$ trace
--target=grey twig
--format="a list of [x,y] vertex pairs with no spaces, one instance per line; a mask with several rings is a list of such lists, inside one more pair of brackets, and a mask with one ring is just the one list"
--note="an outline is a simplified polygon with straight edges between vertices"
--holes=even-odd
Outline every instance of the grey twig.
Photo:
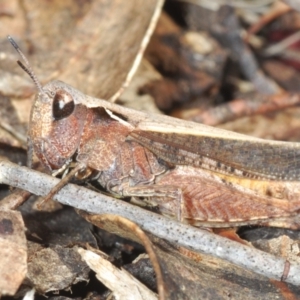
[[[139,225],[142,229],[151,233],[159,237],[178,244],[191,250],[208,254],[228,261],[234,264],[273,279],[280,280],[284,277],[284,281],[296,285],[300,285],[300,265],[292,263],[290,264],[289,273],[283,276],[287,260],[238,243],[211,233],[207,231],[192,227],[147,211],[143,209],[113,198],[106,196],[76,185],[68,184],[63,189],[58,192],[54,198],[61,203],[95,214],[110,214],[119,215],[128,219]],[[9,185],[29,191],[36,195],[45,196],[60,181],[48,175],[29,169],[25,167],[21,167],[8,161],[0,160],[0,183]]]

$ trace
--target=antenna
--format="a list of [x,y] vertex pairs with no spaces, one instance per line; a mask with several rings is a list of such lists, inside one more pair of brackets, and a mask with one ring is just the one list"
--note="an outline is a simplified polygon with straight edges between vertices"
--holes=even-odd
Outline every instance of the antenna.
[[42,85],[41,85],[31,67],[26,57],[21,50],[17,44],[11,36],[7,36],[8,40],[19,54],[24,61],[25,62],[25,66],[21,61],[18,60],[17,62],[22,69],[28,74],[33,81],[37,88],[40,93],[43,93]]

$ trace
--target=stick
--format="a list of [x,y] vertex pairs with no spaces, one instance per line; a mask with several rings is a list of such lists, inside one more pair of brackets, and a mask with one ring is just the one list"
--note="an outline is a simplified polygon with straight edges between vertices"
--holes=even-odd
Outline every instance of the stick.
[[[53,197],[61,203],[95,214],[114,214],[127,218],[139,225],[142,229],[151,233],[159,237],[187,248],[193,251],[205,253],[228,261],[234,264],[262,275],[280,281],[283,277],[286,282],[296,285],[300,285],[300,265],[291,262],[288,275],[284,273],[286,266],[286,260],[253,248],[249,247],[197,228],[186,225],[153,213],[119,200],[95,192],[73,184],[68,184]],[[58,184],[59,180],[48,175],[29,169],[25,167],[21,167],[8,161],[0,160],[0,183],[14,186],[31,192],[37,195],[43,196],[47,195],[54,186]]]

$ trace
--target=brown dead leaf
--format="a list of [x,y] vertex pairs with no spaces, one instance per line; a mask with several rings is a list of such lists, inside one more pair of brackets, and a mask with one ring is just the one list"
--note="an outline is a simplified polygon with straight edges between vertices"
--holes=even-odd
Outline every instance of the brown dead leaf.
[[124,269],[120,269],[116,267],[106,259],[96,253],[92,251],[79,248],[78,251],[82,258],[87,264],[96,274],[97,278],[111,290],[112,290],[114,297],[121,300],[132,299],[141,300],[146,299],[153,300],[157,299],[157,296],[134,277]]
[[0,287],[1,295],[14,295],[23,281],[27,272],[27,250],[24,224],[20,213],[15,211],[0,211],[0,282]]
[[[10,27],[0,26],[8,29],[2,32],[3,36],[10,35],[14,36],[17,40],[22,39],[25,33],[29,51],[33,56],[29,55],[28,58],[41,81],[47,82],[51,79],[58,78],[78,88],[85,93],[105,99],[116,98],[127,84],[133,75],[137,67],[160,12],[162,0],[153,0],[145,2],[138,0],[128,2],[118,1],[97,0],[80,2],[72,0],[64,1],[47,1],[25,1],[22,5],[23,15],[14,21],[18,23],[24,22],[26,31],[21,32]],[[3,24],[7,24],[7,20],[2,20]]]
[[31,284],[38,292],[43,294],[52,291],[62,290],[70,288],[74,284],[81,281],[88,281],[89,275],[88,277],[89,270],[86,264],[82,261],[80,256],[78,253],[76,248],[64,248],[60,246],[54,246],[56,247],[37,250],[29,256],[28,270],[27,277]]

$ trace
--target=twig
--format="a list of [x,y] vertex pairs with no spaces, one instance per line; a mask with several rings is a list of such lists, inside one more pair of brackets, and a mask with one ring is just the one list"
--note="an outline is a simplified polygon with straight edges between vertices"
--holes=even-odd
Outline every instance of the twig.
[[20,190],[18,189],[7,196],[0,201],[0,210],[14,210],[16,209],[26,201],[32,195],[31,193],[24,190]]
[[[290,265],[289,273],[285,275],[286,265],[286,260],[247,246],[238,243],[216,235],[204,230],[198,229],[161,216],[124,202],[95,192],[79,186],[68,184],[53,197],[61,203],[95,214],[113,214],[122,216],[138,224],[142,229],[162,238],[194,251],[205,253],[228,261],[232,263],[267,277],[280,281],[282,277],[289,283],[296,285],[300,285],[300,265],[292,263]],[[58,184],[59,180],[48,175],[29,169],[25,167],[21,167],[8,161],[0,160],[0,183],[10,185],[27,190],[37,195],[43,196],[47,195],[52,188]]]
[[298,29],[298,31],[294,33],[286,38],[275,44],[270,46],[265,49],[264,54],[267,56],[271,56],[278,55],[286,51],[286,49],[300,40],[300,32]]
[[246,98],[242,99],[236,99],[229,102],[209,109],[205,111],[198,110],[184,111],[176,115],[177,117],[213,126],[224,123],[246,116],[250,116],[256,114],[264,114],[275,111],[279,111],[290,107],[294,107],[300,103],[300,98],[298,94],[294,93],[279,93],[281,94],[267,95],[258,95],[255,97]]
[[276,19],[277,18],[282,15],[285,14],[291,10],[291,7],[286,4],[279,1],[276,1],[273,6],[272,9],[267,11],[267,13],[262,16],[258,22],[257,22],[248,29],[247,36],[245,37],[245,41],[249,41],[250,36],[258,32],[265,26]]
[[42,208],[44,204],[54,197],[54,195],[58,193],[58,191],[62,189],[68,182],[70,182],[73,177],[79,172],[84,169],[85,169],[85,165],[80,163],[76,165],[75,168],[70,171],[65,177],[60,180],[58,184],[53,187],[50,191],[38,205],[37,208],[40,209]]

